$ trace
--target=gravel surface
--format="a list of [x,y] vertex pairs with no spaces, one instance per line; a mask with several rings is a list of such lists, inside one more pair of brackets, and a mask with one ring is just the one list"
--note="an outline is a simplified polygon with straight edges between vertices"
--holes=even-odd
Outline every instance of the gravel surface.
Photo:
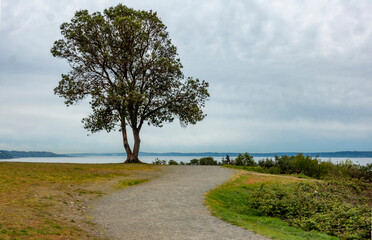
[[101,199],[94,208],[93,214],[95,221],[104,229],[105,235],[111,239],[124,239],[128,240],[137,239],[171,239],[180,240],[187,239],[220,240],[232,239],[236,240],[245,239],[269,239],[255,234],[237,226],[232,225],[212,216],[203,204],[203,194],[230,178],[234,172],[230,169],[223,168],[216,166],[167,166],[165,172],[161,177],[144,184],[122,190]]

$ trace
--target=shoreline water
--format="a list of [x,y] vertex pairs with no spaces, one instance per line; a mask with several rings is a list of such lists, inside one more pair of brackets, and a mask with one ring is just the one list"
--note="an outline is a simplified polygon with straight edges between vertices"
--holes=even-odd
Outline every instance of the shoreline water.
[[[121,156],[90,156],[68,157],[36,157],[22,158],[4,159],[0,160],[0,162],[32,162],[55,163],[70,163],[93,164],[101,164],[116,163],[120,163],[124,162],[126,157],[125,158],[124,154]],[[152,163],[156,158],[167,161],[172,160],[179,162],[188,162],[192,159],[196,158],[198,159],[206,156],[140,156],[140,160],[145,163]],[[372,158],[348,158],[325,157],[321,158],[317,158],[323,161],[329,161],[329,160],[333,163],[338,163],[347,160],[351,160],[354,164],[365,165],[372,163]],[[254,157],[254,159],[257,163],[258,160],[266,158],[266,157]],[[214,157],[214,160],[221,161],[222,157]],[[275,159],[273,156],[269,156],[267,158]],[[230,156],[232,160],[236,156]]]

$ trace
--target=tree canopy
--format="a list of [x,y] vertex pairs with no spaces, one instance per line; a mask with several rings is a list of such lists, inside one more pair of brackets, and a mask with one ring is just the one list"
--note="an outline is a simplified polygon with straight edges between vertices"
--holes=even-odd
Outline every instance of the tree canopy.
[[[97,12],[91,14],[86,10],[77,11],[70,22],[62,24],[60,28],[63,39],[55,41],[51,51],[54,57],[65,58],[72,69],[66,74],[62,74],[62,78],[54,91],[56,95],[64,98],[67,106],[75,104],[88,97],[93,112],[82,120],[86,129],[93,133],[103,130],[110,131],[118,129],[122,132],[124,145],[127,155],[127,162],[139,162],[138,155],[140,143],[139,133],[144,123],[155,126],[160,127],[166,122],[172,122],[177,116],[182,125],[195,124],[206,116],[202,110],[209,96],[208,89],[208,83],[191,77],[185,78],[181,70],[182,66],[177,53],[177,49],[172,43],[165,26],[159,18],[156,12],[135,10],[121,4],[105,9],[103,13]],[[134,138],[133,150],[129,147],[126,126],[131,126]]]

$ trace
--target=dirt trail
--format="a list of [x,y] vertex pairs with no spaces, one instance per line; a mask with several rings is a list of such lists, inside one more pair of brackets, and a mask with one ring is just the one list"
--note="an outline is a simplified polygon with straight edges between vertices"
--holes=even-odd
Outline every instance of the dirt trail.
[[207,209],[203,204],[203,197],[204,193],[222,183],[233,175],[233,170],[214,166],[168,166],[163,176],[144,184],[119,191],[99,201],[95,207],[93,213],[96,221],[104,230],[107,236],[111,239],[141,240],[146,239],[167,239],[182,240],[187,239],[220,240],[232,239],[236,240],[245,239],[268,239],[231,224],[225,222],[211,215]]

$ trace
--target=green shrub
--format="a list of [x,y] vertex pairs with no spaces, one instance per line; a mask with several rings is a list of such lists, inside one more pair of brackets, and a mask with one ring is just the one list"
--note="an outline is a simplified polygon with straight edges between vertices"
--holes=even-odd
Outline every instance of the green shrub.
[[243,161],[244,159],[242,154],[240,152],[233,162],[234,165],[240,166],[244,166],[244,162]]
[[226,164],[231,164],[230,156],[227,154],[225,158],[222,158],[221,164],[225,165]]
[[290,156],[284,155],[280,157],[279,156],[275,156],[275,166],[279,168],[281,174],[289,174],[294,173],[296,172],[294,166],[293,162],[294,160],[293,156]]
[[371,223],[371,210],[367,203],[371,201],[369,195],[371,190],[371,186],[355,181],[332,181],[321,183],[299,183],[286,186],[269,186],[261,185],[261,188],[252,191],[247,198],[249,208],[256,209],[263,214],[267,216],[279,217],[291,225],[296,226],[308,231],[315,230],[324,232],[330,235],[336,236],[345,239],[371,239],[371,233],[370,229]]
[[199,159],[192,159],[191,161],[190,159],[189,165],[200,165]]
[[215,161],[213,157],[202,157],[204,158],[197,159],[193,159],[189,161],[190,162],[185,164],[189,165],[218,165],[221,164],[216,161],[216,159]]
[[[265,169],[265,172],[275,174],[296,174],[300,175],[302,174],[314,178],[356,178],[368,182],[372,182],[372,164],[368,164],[364,166],[353,164],[352,161],[348,160],[335,164],[330,161],[320,161],[317,157],[313,158],[309,156],[305,156],[300,153],[295,156],[289,156],[285,155],[281,156],[275,156],[275,162],[270,158],[262,159],[258,161],[258,166],[259,166]],[[239,155],[236,159],[235,165],[246,166],[243,154],[239,154]]]
[[262,159],[258,161],[258,165],[263,168],[269,168],[274,167],[274,163],[275,164],[273,160],[270,158],[265,158],[267,159]]
[[370,182],[372,182],[372,163],[371,163],[364,166],[356,165],[354,164],[350,167],[348,169],[348,175],[353,178],[361,179]]
[[179,165],[178,162],[177,162],[174,160],[169,160],[168,163],[168,165]]
[[152,164],[161,165],[165,165],[166,164],[166,160],[161,160],[157,158],[152,162]]
[[234,161],[234,165],[241,166],[255,166],[257,165],[253,159],[253,156],[249,155],[247,152],[243,154],[239,153],[238,155],[235,159]]
[[273,167],[272,167],[268,169],[268,173],[273,174],[281,174],[281,169],[279,167],[275,166]]
[[213,157],[204,157],[199,159],[199,164],[202,165],[218,165],[218,162],[216,160],[215,161]]
[[319,174],[320,166],[317,158],[313,158],[309,156],[305,156],[301,153],[293,157],[293,159],[292,164],[295,166],[293,166],[296,173],[302,173],[308,176],[313,177],[319,177]]
[[243,159],[244,157],[244,162],[245,166],[255,166],[257,165],[253,158],[254,157],[250,155],[246,152],[245,154],[244,152]]

